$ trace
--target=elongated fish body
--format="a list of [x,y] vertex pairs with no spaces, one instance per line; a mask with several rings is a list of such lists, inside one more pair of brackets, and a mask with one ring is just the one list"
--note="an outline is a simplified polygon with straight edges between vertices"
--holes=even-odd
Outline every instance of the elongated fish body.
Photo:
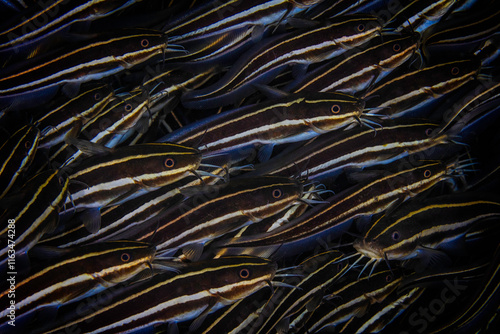
[[393,16],[390,21],[385,24],[383,28],[391,29],[395,29],[395,31],[399,31],[410,28],[419,32],[423,31],[436,22],[448,11],[455,2],[454,0],[442,0],[438,1],[422,0],[414,0],[407,5]]
[[464,13],[463,18],[449,23],[445,21],[441,27],[441,23],[431,30],[431,32],[424,36],[423,44],[426,51],[456,46],[464,46],[477,43],[488,38],[498,32],[500,25],[499,21],[500,15],[500,11],[488,11],[488,8],[484,8],[485,10],[478,15],[472,15],[468,12]]
[[367,103],[367,107],[372,108],[379,108],[377,113],[387,115],[393,118],[401,116],[423,106],[427,103],[431,102],[435,99],[460,87],[475,77],[479,72],[481,64],[477,59],[446,62],[431,66],[405,74],[378,85],[372,90],[365,94],[364,98],[369,99]]
[[69,179],[76,182],[68,187],[72,198],[66,201],[66,211],[79,210],[104,207],[110,204],[119,204],[120,201],[140,195],[142,191],[151,191],[163,186],[174,182],[188,175],[199,166],[201,159],[199,151],[188,147],[175,144],[167,143],[163,144],[145,144],[122,147],[104,156],[91,157],[85,160],[75,168],[70,171]]
[[318,206],[286,225],[276,229],[267,234],[263,234],[249,237],[236,238],[219,246],[224,247],[275,247],[282,244],[282,248],[290,248],[295,242],[300,243],[305,242],[322,233],[327,233],[337,235],[346,229],[353,218],[374,214],[382,212],[395,203],[403,201],[433,186],[438,182],[449,179],[456,169],[456,162],[437,162],[423,163],[416,167],[403,162],[396,172],[381,176],[370,182],[361,183],[327,199],[328,204]]
[[249,2],[233,1],[222,3],[214,1],[203,6],[202,10],[198,9],[193,11],[176,22],[170,22],[168,27],[165,31],[170,37],[168,42],[182,45],[188,51],[184,54],[174,55],[168,61],[187,63],[190,64],[190,69],[195,64],[217,60],[226,59],[230,56],[239,55],[241,51],[256,43],[262,36],[266,27],[286,22],[287,17],[292,17],[323,0],[301,1],[279,0],[262,0]]
[[[430,332],[434,334],[440,333],[440,334],[452,332],[455,333],[463,333],[469,331],[478,329],[482,327],[482,322],[489,322],[495,317],[495,313],[498,312],[498,304],[500,300],[500,253],[497,247],[493,258],[485,276],[481,281],[479,288],[474,294],[458,311],[453,319],[439,328],[434,329]],[[494,325],[490,328],[494,329]]]
[[306,268],[313,269],[297,284],[297,288],[289,291],[280,299],[279,304],[270,310],[271,314],[267,316],[263,323],[256,332],[257,334],[269,333],[273,333],[278,323],[284,319],[292,317],[304,308],[314,308],[318,304],[317,300],[322,298],[325,290],[332,286],[334,283],[348,267],[342,260],[345,255],[338,251],[331,251],[316,255],[300,264],[302,266]]
[[285,176],[296,175],[299,171],[301,178],[306,176],[310,179],[319,179],[328,177],[347,167],[362,168],[378,164],[387,164],[410,154],[424,150],[442,144],[446,144],[448,139],[446,135],[433,135],[440,129],[436,123],[410,120],[401,120],[396,124],[389,122],[381,122],[382,129],[375,129],[357,128],[346,131],[322,135],[310,144],[302,146],[301,149],[284,155],[279,155],[265,163],[258,165],[257,173],[262,173]]
[[[295,180],[282,177],[264,176],[253,178],[235,180],[224,185],[214,186],[207,191],[194,196],[160,215],[152,218],[153,225],[148,229],[133,233],[131,237],[139,241],[148,240],[156,245],[159,253],[171,252],[182,247],[185,254],[190,252],[185,250],[196,249],[195,244],[199,248],[207,242],[225,233],[235,230],[253,222],[257,222],[276,213],[281,211],[294,204],[302,195],[302,184]],[[196,250],[197,254],[201,250]]]
[[232,0],[224,3],[216,1],[212,1],[198,14],[195,10],[178,20],[170,23],[168,28],[164,32],[170,36],[169,42],[176,43],[183,40],[199,37],[208,37],[244,27],[260,25],[264,26],[278,22],[281,19],[292,16],[323,0],[316,0],[295,1],[285,0],[261,0],[249,2],[243,2],[236,0]]
[[465,193],[463,194],[449,195],[414,203],[410,202],[400,208],[389,217],[383,217],[370,226],[363,238],[356,241],[354,247],[363,254],[378,260],[385,258],[389,260],[401,260],[414,258],[427,255],[426,250],[437,250],[449,243],[457,242],[471,227],[475,223],[481,220],[500,216],[500,201],[494,196]]
[[[319,332],[329,327],[333,327],[340,328],[342,324],[349,322],[350,318],[360,317],[364,315],[372,304],[383,303],[385,298],[394,291],[396,290],[402,279],[402,274],[398,271],[394,273],[388,270],[376,272],[369,277],[366,276],[356,280],[357,272],[352,272],[348,273],[348,282],[345,284],[333,284],[333,292],[324,297],[325,302],[319,305],[310,318],[302,330],[297,332],[304,333],[308,331],[312,333]],[[335,300],[336,307],[330,304]]]
[[219,309],[225,305],[229,305],[264,288],[268,287],[275,274],[277,267],[275,263],[263,258],[241,256],[223,258],[215,260],[201,261],[187,265],[180,273],[172,277],[171,273],[159,274],[144,282],[132,286],[107,305],[92,313],[64,326],[48,331],[48,333],[58,332],[75,325],[86,333],[126,333],[139,330],[146,330],[157,324],[182,322],[206,315]]
[[330,62],[316,69],[306,76],[299,82],[293,82],[293,92],[316,91],[324,92],[331,91],[342,92],[348,94],[355,94],[363,91],[380,80],[393,69],[399,66],[415,54],[419,46],[419,34],[405,36],[384,36],[384,41],[352,55],[339,62],[334,63]]
[[166,36],[160,32],[148,30],[125,30],[113,36],[106,34],[95,40],[87,43],[83,46],[57,55],[52,55],[49,59],[38,59],[26,69],[19,69],[10,73],[6,70],[0,78],[0,102],[11,108],[16,107],[20,99],[39,98],[48,92],[53,93],[64,84],[77,85],[89,81],[103,78],[142,63],[155,56],[163,54],[167,49]]
[[7,140],[0,146],[0,198],[2,198],[10,189],[23,171],[25,171],[30,165],[36,152],[39,142],[40,136],[40,132],[38,128],[32,125],[26,125],[17,131]]
[[[101,228],[93,233],[88,230],[84,223],[75,226],[71,225],[63,231],[55,233],[54,235],[43,239],[41,243],[47,245],[56,246],[60,248],[64,248],[110,240],[115,240],[120,239],[119,235],[130,229],[135,229],[141,224],[149,222],[152,219],[186,198],[180,191],[184,188],[196,186],[201,186],[201,179],[193,175],[184,178],[173,183],[127,201],[120,205],[110,207],[101,211]],[[221,179],[213,176],[204,175],[200,177],[206,185],[214,184]],[[218,167],[208,170],[212,174],[223,177],[226,171],[224,167]]]
[[[37,40],[54,33],[76,22],[89,21],[110,15],[118,10],[129,6],[138,1],[132,0],[103,0],[91,1],[87,0],[71,1],[57,0],[39,7],[28,16],[23,15],[19,21],[0,32],[0,51],[10,50],[15,46],[20,44]],[[43,22],[46,24],[39,24]]]
[[27,181],[20,191],[23,196],[21,200],[4,212],[1,218],[3,224],[0,233],[1,238],[5,241],[5,245],[0,252],[0,266],[6,264],[9,259],[13,259],[24,254],[38,242],[44,233],[54,230],[58,222],[58,214],[66,199],[69,179],[59,175],[58,171],[47,171],[38,174]]
[[[220,333],[237,334],[245,331],[249,331],[253,328],[253,324],[258,321],[259,315],[262,312],[267,300],[271,297],[272,292],[266,289],[263,289],[233,304],[225,310],[223,309],[218,312],[222,313],[216,318],[210,318],[205,322],[203,323],[201,328],[199,328],[199,332],[203,334],[216,334]],[[213,314],[215,317],[216,313]]]
[[390,324],[394,322],[397,318],[406,314],[405,311],[418,302],[426,290],[425,288],[416,287],[405,293],[399,294],[395,291],[391,292],[383,301],[370,306],[368,313],[359,318],[354,318],[341,328],[342,330],[358,334],[365,333],[377,333],[381,332]]
[[77,136],[83,125],[96,116],[102,111],[111,100],[114,95],[110,87],[106,85],[93,85],[83,91],[77,96],[69,100],[50,111],[45,113],[34,122],[42,131],[42,136],[40,141],[39,148],[49,148],[64,141],[70,135]]
[[381,27],[375,16],[359,16],[345,17],[325,26],[311,30],[299,33],[294,32],[273,38],[251,49],[234,64],[229,72],[217,83],[204,89],[189,92],[183,95],[182,102],[185,107],[198,109],[203,108],[211,108],[234,103],[256,90],[253,85],[258,84],[266,84],[289,65],[298,65],[305,67],[310,64],[329,59],[367,41],[380,32]]
[[242,151],[254,146],[272,145],[309,139],[319,134],[350,125],[362,117],[364,101],[349,95],[338,93],[307,93],[293,95],[277,100],[240,108],[216,115],[181,129],[160,139],[160,141],[168,141],[186,145],[199,145],[198,148],[203,152],[215,153],[224,151],[228,152],[237,150]]
[[[21,316],[45,307],[54,306],[59,306],[64,303],[82,299],[89,295],[96,293],[128,279],[132,277],[141,271],[148,268],[148,264],[152,262],[155,252],[155,247],[145,243],[125,241],[101,243],[96,245],[73,248],[65,250],[61,257],[54,260],[49,264],[16,284],[16,311]],[[9,289],[0,294],[1,315],[3,319],[7,319],[9,299],[8,297]]]

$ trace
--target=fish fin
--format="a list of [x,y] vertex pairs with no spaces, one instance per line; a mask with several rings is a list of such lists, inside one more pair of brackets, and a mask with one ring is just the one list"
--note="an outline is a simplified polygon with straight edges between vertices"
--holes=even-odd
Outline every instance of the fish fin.
[[171,322],[168,324],[167,333],[170,334],[178,334],[180,333],[179,330],[177,323],[178,322]]
[[149,187],[148,185],[143,182],[137,182],[132,185],[131,189],[109,202],[104,206],[107,207],[111,207],[119,204],[123,201],[127,199],[138,191],[138,190],[146,188],[146,189],[151,188],[151,190],[155,190],[156,188]]
[[80,82],[71,82],[64,84],[61,90],[64,95],[69,98],[71,98],[76,97],[78,93],[80,90]]
[[416,250],[418,254],[419,263],[415,267],[415,271],[425,270],[429,268],[434,268],[438,266],[446,267],[450,266],[452,261],[448,255],[442,251],[425,247],[423,246],[417,246]]
[[184,256],[191,261],[198,261],[203,253],[204,245],[203,243],[194,243],[186,246],[182,247],[182,252]]
[[321,293],[315,293],[309,300],[306,304],[306,308],[308,312],[313,312],[320,304],[323,299],[324,293],[324,291],[319,292]]
[[275,99],[287,97],[291,94],[287,92],[277,88],[266,85],[260,84],[253,84],[253,86],[257,89],[264,95],[268,98],[271,99]]
[[210,299],[209,303],[205,309],[203,311],[197,318],[193,320],[189,327],[189,332],[192,333],[196,332],[196,331],[202,324],[205,320],[208,315],[216,304],[218,300],[216,299],[220,297],[218,295],[217,298],[212,298]]
[[290,328],[290,318],[288,317],[282,319],[276,324],[275,329],[278,332],[276,333],[283,334],[288,333]]
[[84,211],[80,214],[79,218],[89,233],[94,234],[98,232],[101,226],[101,216],[100,209],[98,208],[92,208]]
[[259,149],[258,154],[258,159],[260,162],[264,162],[269,160],[272,154],[273,149],[275,145],[273,144],[266,144]]
[[253,28],[251,35],[251,39],[253,43],[255,43],[259,42],[263,38],[265,30],[265,26],[263,25],[255,25]]
[[86,155],[106,155],[112,153],[113,149],[106,147],[105,146],[88,141],[89,140],[78,139],[73,136],[66,136],[65,141],[68,145],[72,145],[81,151]]
[[[133,284],[140,282],[146,281],[153,277],[154,273],[153,271],[149,269],[145,269],[126,281],[125,283],[128,285]],[[122,280],[117,280],[116,282],[114,281],[111,282],[117,284],[122,282]]]
[[294,64],[292,68],[292,74],[293,78],[298,79],[300,79],[304,77],[307,71],[308,67],[308,65],[306,64]]

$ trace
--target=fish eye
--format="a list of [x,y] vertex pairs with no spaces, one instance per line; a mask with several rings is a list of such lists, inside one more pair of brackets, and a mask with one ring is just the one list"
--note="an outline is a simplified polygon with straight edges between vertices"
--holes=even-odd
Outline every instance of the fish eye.
[[454,75],[458,75],[460,71],[458,67],[453,67],[451,70],[451,74]]
[[244,279],[249,278],[250,274],[250,271],[248,269],[244,268],[239,271],[239,276]]
[[340,272],[343,268],[343,263],[338,263],[337,266],[337,271]]
[[24,145],[26,149],[29,149],[31,146],[31,142],[30,141],[26,141]]
[[331,112],[335,114],[339,113],[341,108],[340,107],[340,106],[336,104],[337,105],[333,105],[331,108]]
[[432,136],[431,135],[433,131],[433,129],[431,128],[429,128],[425,130],[425,134],[428,136]]
[[128,262],[131,258],[130,254],[126,253],[122,253],[121,258],[122,261],[124,262]]
[[424,177],[428,178],[429,177],[431,176],[431,171],[427,169],[427,170],[424,171]]
[[171,168],[174,167],[175,163],[175,160],[172,158],[167,158],[164,163],[164,164],[167,168]]
[[360,24],[357,26],[357,30],[360,32],[364,31],[365,30],[365,26],[364,24]]
[[402,49],[401,48],[400,44],[397,44],[397,43],[393,45],[393,50],[394,52],[398,52]]
[[390,274],[385,277],[386,282],[391,282],[393,279],[392,274],[391,276]]
[[124,106],[124,108],[126,112],[130,112],[133,108],[132,104],[128,103]]
[[400,237],[400,233],[398,231],[394,231],[391,236],[394,241],[395,239],[395,241],[399,239]]
[[59,177],[58,180],[59,184],[62,185],[66,182],[65,181],[63,177]]
[[141,46],[144,47],[148,47],[149,45],[149,40],[147,39],[142,39],[141,42]]
[[102,96],[100,93],[95,93],[94,95],[94,99],[97,101],[101,100]]
[[274,189],[272,192],[272,196],[277,199],[278,198],[280,198],[281,197],[283,193],[282,190],[277,188],[278,189]]

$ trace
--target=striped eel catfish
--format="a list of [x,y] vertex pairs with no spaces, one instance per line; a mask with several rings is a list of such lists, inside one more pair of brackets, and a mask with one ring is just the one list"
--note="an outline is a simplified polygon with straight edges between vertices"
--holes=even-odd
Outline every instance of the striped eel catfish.
[[377,114],[382,114],[387,115],[393,118],[404,115],[433,101],[437,98],[455,90],[476,77],[481,67],[481,62],[476,58],[463,60],[447,61],[402,75],[377,85],[362,97],[367,100],[366,107],[377,109]]
[[[24,316],[31,312],[47,307],[57,307],[64,303],[82,299],[128,279],[150,266],[155,253],[155,247],[145,243],[126,241],[100,243],[90,246],[78,247],[57,252],[62,254],[35,272],[30,273],[28,277],[16,283],[15,298],[18,317]],[[0,293],[0,317],[5,320],[9,311],[8,307],[10,298],[8,296],[10,289]]]
[[380,122],[381,128],[377,129],[357,128],[335,133],[331,133],[320,136],[312,142],[303,146],[298,150],[286,154],[278,155],[267,162],[258,165],[254,174],[267,174],[289,176],[300,173],[300,177],[307,177],[311,179],[325,178],[346,168],[364,168],[378,164],[387,164],[410,154],[423,151],[429,148],[449,143],[452,137],[446,134],[434,135],[439,129],[438,124],[427,121],[411,120],[402,119],[397,122],[387,121]]
[[416,53],[419,47],[420,35],[416,33],[405,36],[393,35],[383,35],[383,43],[378,43],[341,60],[340,62],[336,59],[325,64],[312,71],[298,82],[292,82],[293,87],[286,87],[285,90],[291,90],[296,93],[306,91],[317,91],[324,92],[331,91],[342,92],[348,94],[355,94],[363,91],[384,77],[394,69],[402,64]]
[[259,247],[266,255],[277,250],[288,252],[293,252],[297,245],[306,244],[325,234],[338,236],[349,227],[354,218],[373,215],[384,211],[410,198],[442,181],[451,181],[454,175],[462,170],[461,163],[455,159],[447,162],[435,161],[420,161],[417,167],[405,160],[396,161],[382,174],[370,177],[370,181],[364,181],[341,192],[327,199],[328,203],[316,207],[289,223],[268,233],[251,236],[236,238],[228,242],[221,242],[218,247],[238,248]]
[[82,161],[79,165],[74,168],[69,169],[69,178],[72,182],[68,188],[72,196],[66,200],[66,212],[79,211],[92,208],[96,209],[112,205],[116,205],[123,201],[137,196],[146,191],[151,191],[163,186],[174,182],[196,171],[201,161],[201,155],[198,150],[177,144],[165,143],[161,144],[145,144],[121,147],[114,149],[107,155],[91,157]]
[[440,0],[436,1],[426,0],[413,0],[407,5],[393,16],[384,26],[384,29],[393,29],[397,32],[401,31],[401,30],[410,28],[416,31],[421,32],[441,19],[452,7],[457,2],[464,2],[464,0]]
[[249,2],[235,0],[231,0],[224,3],[217,1],[210,1],[205,5],[193,10],[183,17],[181,16],[178,20],[170,22],[164,31],[170,36],[169,42],[177,42],[191,38],[208,37],[239,28],[251,26],[268,25],[281,21],[302,11],[324,0],[301,0],[297,1],[289,0],[260,0]]
[[363,115],[364,101],[349,95],[340,93],[305,93],[303,94],[294,94],[283,98],[231,110],[191,124],[163,137],[159,141],[163,142],[167,141],[192,146],[197,144],[200,151],[209,153],[226,152],[234,152],[235,159],[242,158],[238,156],[252,154],[251,147],[260,146],[260,160],[264,161],[268,159],[272,152],[274,145],[299,141],[309,139],[319,134],[350,125],[358,121],[362,123],[364,120]]
[[311,20],[318,21],[327,20],[331,18],[331,17],[354,13],[362,7],[375,1],[369,0],[360,0],[355,2],[348,0],[338,0],[336,1],[324,1],[306,11],[303,16]]
[[3,267],[9,259],[9,269],[11,269],[11,260],[22,256],[39,241],[44,233],[54,230],[58,223],[60,207],[65,203],[69,180],[59,175],[59,171],[52,171],[41,172],[34,176],[26,182],[19,192],[22,198],[9,208],[0,216],[0,220],[3,224],[0,233],[0,237],[5,243],[0,252],[0,266]]
[[[87,140],[93,143],[101,145],[109,148],[113,148],[128,138],[135,130],[141,120],[145,120],[145,117],[148,113],[149,99],[142,89],[133,89],[132,91],[118,95],[116,99],[109,104],[105,109],[85,125],[77,138],[71,136],[66,139],[66,143],[75,145],[79,150],[70,156],[67,160],[66,166],[75,164],[83,158],[86,147],[84,141],[80,141],[79,139]],[[64,145],[57,151],[56,156],[63,149]]]
[[34,123],[42,130],[42,134],[38,148],[49,148],[66,140],[67,136],[77,136],[83,126],[90,120],[99,114],[113,98],[114,93],[109,85],[99,84],[91,84],[86,87],[76,97],[69,99],[64,99],[65,102],[59,105],[55,108],[37,118]]
[[383,260],[405,260],[415,258],[419,259],[424,266],[446,258],[446,250],[460,249],[466,233],[478,222],[490,218],[498,218],[500,214],[500,200],[493,195],[464,192],[459,194],[447,195],[420,201],[411,201],[401,206],[389,216],[383,216],[371,225],[362,238],[356,240],[353,245],[360,255],[360,259],[368,256],[370,263],[377,264]]
[[312,30],[295,32],[274,37],[260,43],[244,54],[218,82],[206,88],[185,93],[182,97],[182,102],[185,107],[194,109],[218,107],[236,102],[255,91],[255,84],[267,84],[278,74],[291,64],[299,68],[305,69],[308,65],[332,58],[367,41],[380,33],[381,27],[376,17],[365,15],[343,17],[335,20],[331,23]]
[[498,306],[500,302],[500,248],[497,248],[494,258],[491,263],[490,267],[474,296],[464,303],[462,308],[456,314],[453,320],[438,329],[435,329],[429,332],[433,334],[454,333],[466,333],[479,330],[481,326],[481,319],[486,319],[496,312],[498,312]]
[[383,303],[386,297],[396,290],[402,279],[402,274],[398,271],[392,272],[388,270],[375,272],[370,278],[363,277],[356,281],[357,272],[352,271],[348,273],[347,279],[348,283],[335,285],[332,288],[333,292],[323,297],[323,301],[314,311],[302,328],[293,328],[292,333],[313,333],[320,332],[329,327],[336,327],[336,331],[343,332],[338,326],[344,326],[356,317],[360,317],[369,312],[371,305],[379,303]]
[[207,190],[197,193],[181,203],[150,219],[147,229],[129,230],[127,234],[120,237],[131,238],[140,241],[147,241],[156,245],[158,254],[170,254],[180,248],[189,259],[197,259],[201,254],[206,243],[224,234],[238,229],[248,224],[258,222],[279,212],[297,203],[302,195],[302,184],[297,180],[284,177],[268,176],[252,178],[243,178],[231,181],[225,184],[210,186]]
[[421,298],[426,289],[418,287],[416,287],[404,294],[399,294],[394,291],[387,296],[382,302],[371,305],[369,312],[360,318],[353,318],[342,328],[343,332],[359,334],[364,333],[378,333],[380,332],[399,317],[405,314],[405,311]]
[[20,175],[22,173],[31,165],[39,143],[40,137],[40,132],[38,128],[32,125],[28,124],[17,131],[2,144],[0,148],[0,159],[1,163],[0,168],[0,198],[2,198],[9,190]]
[[288,327],[285,325],[297,312],[303,312],[303,309],[311,310],[315,308],[320,302],[325,292],[342,274],[349,266],[343,265],[344,253],[337,251],[328,251],[330,252],[321,253],[310,258],[298,265],[311,270],[296,286],[297,288],[291,290],[280,298],[277,305],[274,305],[272,299],[267,307],[272,306],[271,313],[265,314],[266,318],[255,334],[269,333],[274,333],[274,328],[279,329],[281,327]]
[[205,321],[197,331],[202,334],[218,334],[222,333],[229,334],[236,334],[249,332],[263,310],[267,300],[271,297],[272,291],[267,289],[263,289],[235,303],[226,309],[222,309],[219,311],[220,315],[216,318],[211,317]]
[[184,54],[175,55],[168,59],[175,62],[188,62],[189,66],[203,62],[226,59],[231,55],[238,55],[240,51],[258,41],[262,36],[266,27],[286,22],[287,18],[291,17],[324,0],[263,0],[249,1],[232,0],[224,2],[210,1],[176,20],[169,22],[165,32],[169,36],[169,43],[181,44],[188,52]]
[[469,12],[464,12],[462,20],[450,21],[454,24],[439,25],[424,37],[423,43],[426,54],[431,49],[441,48],[459,45],[475,44],[480,41],[488,38],[498,32],[500,28],[500,10],[492,11],[485,7],[483,11],[478,15],[473,15]]
[[71,91],[82,83],[103,78],[114,74],[144,62],[155,56],[161,55],[168,51],[166,37],[163,33],[157,31],[136,29],[128,30],[126,29],[113,34],[103,34],[79,47],[40,59],[34,59],[32,64],[23,68],[14,70],[6,69],[0,78],[0,103],[11,108],[18,107],[20,103],[28,103],[20,99],[31,100],[44,97],[55,93],[60,86],[66,85],[65,89]]
[[[31,13],[27,15],[24,11],[22,18],[12,25],[0,32],[0,51],[12,50],[13,46],[20,47],[47,36],[67,27],[76,22],[91,21],[107,16],[140,0],[96,0],[92,1],[86,0],[70,1],[60,0],[56,0],[48,3],[40,4],[38,8],[32,7]],[[44,25],[39,23],[44,21]]]
[[[209,168],[203,165],[208,164],[210,160],[204,159],[201,165],[201,174],[199,178],[195,176],[188,176],[170,184],[132,199],[128,200],[121,205],[114,206],[103,209],[101,213],[101,228],[93,234],[88,230],[84,223],[78,224],[71,224],[62,231],[56,231],[53,235],[42,239],[40,243],[46,245],[56,246],[60,248],[64,248],[110,240],[116,240],[118,235],[123,234],[124,231],[135,228],[139,225],[147,222],[152,218],[158,215],[175,204],[185,199],[185,197],[182,193],[182,189],[195,186],[201,186],[202,182],[206,185],[215,184],[222,177],[226,176],[228,166],[226,165]],[[215,163],[221,163],[221,159],[217,159]],[[210,174],[203,175],[204,170]]]
[[273,279],[277,269],[276,263],[262,258],[246,256],[220,258],[215,260],[202,261],[186,264],[179,274],[173,276],[169,273],[155,275],[151,279],[130,286],[127,290],[120,294],[108,305],[63,326],[47,331],[47,333],[56,333],[67,328],[78,328],[85,333],[129,333],[133,331],[148,330],[160,324],[181,322],[195,319],[190,327],[191,331],[195,331],[207,315],[223,307],[234,303],[266,287],[274,285]]

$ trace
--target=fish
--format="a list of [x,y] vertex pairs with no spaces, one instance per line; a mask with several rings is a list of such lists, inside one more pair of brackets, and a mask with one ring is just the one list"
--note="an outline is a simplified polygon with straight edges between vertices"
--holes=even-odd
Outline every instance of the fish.
[[[55,250],[57,257],[51,259],[40,269],[30,273],[28,277],[17,282],[15,291],[16,311],[19,318],[48,307],[57,307],[65,303],[82,299],[133,277],[141,271],[149,268],[155,254],[155,247],[145,243],[125,241],[100,243],[90,246],[85,246],[68,249],[61,251]],[[8,305],[10,304],[8,295],[11,290],[5,290],[0,295],[1,314],[2,319],[9,320],[6,316],[9,312]]]
[[235,103],[255,91],[255,84],[266,85],[278,74],[290,65],[294,65],[304,69],[310,64],[329,59],[363,43],[380,33],[381,27],[376,17],[365,15],[363,16],[350,16],[335,20],[324,26],[310,30],[295,32],[270,38],[247,51],[218,82],[206,88],[188,92],[182,95],[181,101],[186,108],[198,109],[203,108],[212,108]]
[[262,258],[246,256],[221,258],[214,260],[200,261],[185,265],[180,274],[173,275],[169,273],[156,275],[140,284],[135,284],[125,291],[121,293],[107,305],[91,313],[57,328],[50,329],[46,333],[53,333],[74,326],[80,328],[83,332],[116,333],[122,333],[152,328],[155,324],[181,322],[195,319],[190,328],[195,331],[203,321],[206,315],[217,310],[226,305],[232,304],[245,297],[273,284],[272,281],[277,269],[276,263]]
[[35,126],[31,124],[28,124],[19,129],[2,144],[0,148],[0,161],[2,161],[0,167],[0,199],[6,195],[23,172],[27,170],[33,160],[40,141],[40,130]]
[[163,137],[158,141],[163,142],[167,141],[192,146],[196,145],[199,150],[207,154],[228,153],[234,155],[236,161],[246,158],[252,153],[252,148],[257,147],[260,161],[264,161],[269,158],[275,145],[294,142],[309,139],[319,134],[342,128],[357,122],[363,122],[363,115],[364,101],[346,94],[336,93],[306,93],[302,94],[294,94],[287,97],[227,111],[191,124]]
[[431,265],[446,264],[448,255],[454,249],[460,249],[464,236],[476,222],[486,219],[498,217],[500,213],[500,202],[493,196],[485,194],[466,193],[446,195],[421,201],[411,202],[401,206],[389,216],[382,217],[371,225],[362,238],[356,240],[353,246],[359,253],[370,258],[372,262],[377,263],[383,260],[404,260],[416,258],[421,261],[420,270]]
[[16,258],[25,257],[26,253],[37,243],[44,234],[55,229],[58,222],[60,209],[64,205],[67,195],[69,179],[60,174],[59,170],[50,170],[38,174],[29,179],[19,191],[20,199],[14,202],[0,217],[4,224],[0,232],[0,237],[5,241],[5,245],[0,251],[0,266],[4,267],[6,264],[9,271],[15,271],[15,267]]

